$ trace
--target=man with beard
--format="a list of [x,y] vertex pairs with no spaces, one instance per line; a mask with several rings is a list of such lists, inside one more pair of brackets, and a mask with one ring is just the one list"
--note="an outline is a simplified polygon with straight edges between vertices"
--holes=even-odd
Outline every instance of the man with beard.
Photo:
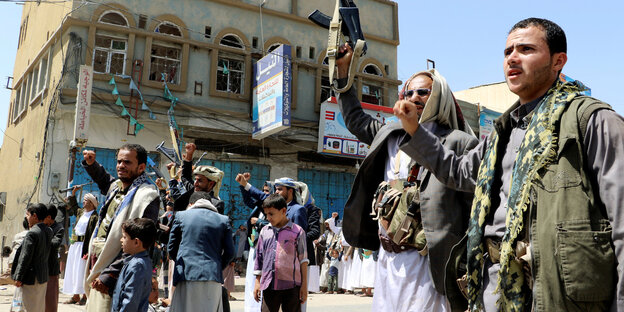
[[185,146],[185,151],[183,158],[181,177],[182,184],[187,191],[174,200],[174,210],[179,211],[186,210],[189,203],[189,199],[193,192],[198,191],[209,193],[211,197],[211,202],[217,209],[220,214],[224,214],[224,210],[225,206],[223,201],[219,199],[219,192],[224,172],[215,167],[204,165],[193,168],[193,155],[197,146],[193,143],[187,143]]
[[[338,101],[347,128],[361,141],[372,146],[358,171],[348,200],[345,206],[342,232],[349,245],[372,250],[380,249],[379,253],[374,288],[373,311],[403,312],[412,311],[450,311],[445,290],[445,267],[451,247],[460,241],[466,230],[466,221],[472,194],[458,192],[433,177],[430,172],[399,150],[399,143],[409,137],[398,122],[382,123],[364,112],[357,98],[357,89],[352,89],[339,95]],[[400,100],[411,103],[416,107],[412,119],[419,120],[454,153],[461,154],[477,145],[478,141],[463,116],[444,77],[436,69],[415,73],[406,82],[399,95]],[[389,186],[393,191],[402,192],[406,186],[413,184],[420,199],[415,202],[414,222],[410,222],[409,231],[413,233],[423,233],[427,244],[417,244],[413,241],[403,240],[397,243],[393,239],[392,224],[401,224],[405,221],[399,213],[388,213],[380,204],[383,200],[375,202],[379,218],[371,217],[371,206],[376,190]],[[347,77],[352,51],[346,44],[340,49],[347,54],[337,61],[339,77]],[[345,78],[337,80],[339,85],[347,83]],[[348,267],[343,270],[347,277],[350,273]],[[401,201],[408,197],[404,191]],[[420,229],[414,226],[417,222],[421,225]]]
[[624,119],[613,111],[607,104],[582,94],[587,89],[578,81],[563,81],[559,76],[567,60],[567,45],[565,33],[557,24],[541,18],[528,18],[511,27],[504,50],[504,72],[509,90],[519,96],[519,100],[494,122],[495,132],[465,155],[459,156],[446,148],[412,116],[417,108],[411,103],[400,101],[395,104],[394,111],[411,137],[400,148],[435,174],[437,178],[454,188],[475,192],[465,243],[457,246],[467,248],[467,294],[471,311],[622,311],[624,303],[624,216],[621,212],[624,205],[623,173],[624,162],[616,157],[624,154]]
[[125,220],[137,218],[147,218],[157,221],[160,202],[159,194],[156,186],[150,184],[145,173],[147,157],[147,151],[139,144],[125,144],[118,150],[116,167],[118,179],[110,175],[96,160],[96,153],[92,150],[84,150],[82,164],[86,171],[99,188],[102,194],[106,195],[106,200],[99,213],[99,219],[89,246],[88,270],[86,270],[85,291],[88,295],[87,311],[98,311],[107,312],[111,310],[111,297],[123,264],[120,239],[122,235],[121,225]]

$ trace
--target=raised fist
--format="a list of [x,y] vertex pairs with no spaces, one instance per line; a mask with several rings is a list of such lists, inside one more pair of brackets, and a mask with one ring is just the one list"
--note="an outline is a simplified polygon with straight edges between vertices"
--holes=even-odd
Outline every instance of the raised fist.
[[191,162],[193,159],[193,153],[194,153],[196,149],[196,145],[193,143],[186,143],[185,147],[184,160],[187,161]]
[[83,150],[83,155],[85,162],[87,165],[91,165],[95,162],[96,156],[96,152],[93,150]]
[[245,187],[247,183],[247,179],[245,179],[244,174],[240,174],[240,173],[236,175],[235,181],[238,182],[241,186]]

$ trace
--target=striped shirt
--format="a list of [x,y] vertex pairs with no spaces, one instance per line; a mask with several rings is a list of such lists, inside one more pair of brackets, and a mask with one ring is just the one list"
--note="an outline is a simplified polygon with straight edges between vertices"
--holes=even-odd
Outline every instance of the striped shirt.
[[301,264],[309,262],[306,250],[306,238],[305,231],[298,225],[290,221],[284,227],[278,228],[268,225],[261,230],[257,246],[257,253],[254,268],[254,275],[261,275],[260,285],[260,289],[264,290],[270,287],[275,290],[279,290],[290,289],[301,285]]

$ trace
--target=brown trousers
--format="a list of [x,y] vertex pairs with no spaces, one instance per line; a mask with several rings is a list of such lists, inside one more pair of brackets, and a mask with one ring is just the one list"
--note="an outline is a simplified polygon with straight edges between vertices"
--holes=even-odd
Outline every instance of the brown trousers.
[[57,312],[58,308],[59,288],[59,276],[57,275],[55,276],[49,276],[45,297],[45,312]]

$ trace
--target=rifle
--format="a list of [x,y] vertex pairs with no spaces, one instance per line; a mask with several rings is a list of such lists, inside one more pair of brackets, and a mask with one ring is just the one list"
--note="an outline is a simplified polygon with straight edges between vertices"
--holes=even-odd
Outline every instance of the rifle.
[[[329,70],[329,79],[332,83],[332,89],[339,93],[343,93],[350,89],[354,79],[355,73],[355,65],[361,56],[366,55],[367,47],[360,25],[359,12],[353,0],[336,0],[336,4],[333,17],[331,18],[318,10],[311,13],[308,17],[311,21],[320,26],[329,30],[327,54]],[[353,56],[350,63],[347,83],[345,87],[341,88],[337,88],[337,79],[334,78],[335,70],[335,60],[344,56],[344,53],[339,53],[340,42],[343,41],[345,36],[349,38],[347,42],[353,50]]]
[[155,162],[149,157],[147,157],[147,163],[148,167],[152,170],[157,177],[166,180],[164,176],[162,174],[157,167]]
[[58,191],[59,193],[63,193],[71,190],[75,187],[81,188],[87,185],[93,184],[94,183],[93,181],[82,184],[76,185],[63,189],[59,189]]
[[176,156],[176,153],[174,149],[164,147],[165,141],[162,141],[156,148],[156,150],[160,152],[172,162],[176,164],[176,166],[180,166],[180,163]]

